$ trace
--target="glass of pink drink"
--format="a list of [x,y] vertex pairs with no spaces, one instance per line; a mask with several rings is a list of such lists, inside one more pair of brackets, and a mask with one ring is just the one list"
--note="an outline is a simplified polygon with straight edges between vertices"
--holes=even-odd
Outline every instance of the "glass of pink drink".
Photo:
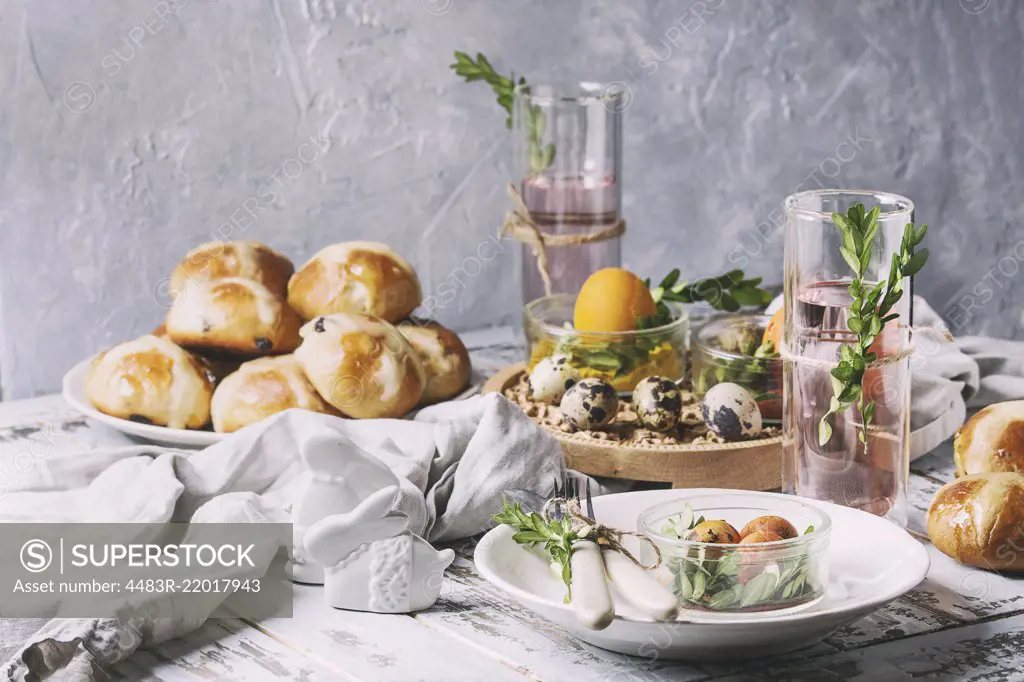
[[[621,200],[621,137],[624,94],[611,87],[596,83],[582,83],[568,86],[535,85],[518,87],[515,100],[516,168],[521,175],[519,190],[534,222],[542,233],[552,235],[587,235],[612,227],[619,221]],[[621,261],[620,237],[590,243],[547,247],[546,252],[553,293],[577,293],[588,276],[598,269],[619,266]],[[524,304],[547,294],[537,262],[528,245],[522,247],[522,291]]]
[[[819,444],[819,423],[828,410],[834,392],[830,372],[842,346],[857,339],[847,326],[852,297],[847,289],[854,274],[838,250],[843,240],[831,217],[833,212],[845,214],[852,205],[863,204],[866,210],[880,205],[879,228],[864,284],[870,286],[887,278],[893,253],[899,251],[905,225],[913,221],[913,203],[902,196],[866,191],[817,190],[793,195],[786,199],[785,258],[785,341],[783,426],[784,434],[783,491],[852,507],[885,517],[905,527],[907,520],[907,487],[910,435],[910,358],[866,370],[863,385],[866,398],[876,403],[874,419],[867,429],[857,404],[828,418],[833,432],[824,446]],[[906,281],[903,295],[892,311],[900,316],[886,324],[870,349],[882,360],[908,348],[911,319],[912,288]]]

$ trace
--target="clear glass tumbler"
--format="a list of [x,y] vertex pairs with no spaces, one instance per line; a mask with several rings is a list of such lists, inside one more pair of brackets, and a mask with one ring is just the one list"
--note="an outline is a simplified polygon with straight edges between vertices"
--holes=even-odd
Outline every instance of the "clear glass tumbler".
[[[899,195],[869,191],[817,190],[793,194],[785,200],[785,340],[783,425],[784,431],[783,491],[861,509],[906,526],[907,519],[906,491],[909,462],[910,420],[910,378],[909,359],[866,369],[863,384],[865,397],[876,404],[873,420],[865,432],[864,419],[856,403],[846,411],[829,417],[833,432],[825,445],[819,445],[819,422],[828,411],[834,391],[831,374],[843,345],[857,338],[847,325],[852,298],[847,288],[855,274],[840,253],[841,234],[832,218],[833,212],[844,214],[857,203],[869,210],[879,205],[881,213],[865,283],[872,285],[887,278],[893,254],[899,252],[905,226],[913,220],[913,202]],[[883,360],[908,348],[912,298],[910,282],[904,282],[904,294],[892,311],[900,317],[886,324],[871,348]]]
[[[516,168],[522,179],[519,188],[532,219],[542,233],[553,235],[587,235],[609,228],[620,220],[621,190],[622,122],[626,93],[599,83],[581,83],[567,86],[538,85],[522,86],[517,89],[514,104],[516,136],[515,155]],[[546,251],[553,293],[577,293],[588,276],[598,269],[619,266],[621,261],[620,237],[584,244],[549,247]],[[529,245],[522,248],[522,289],[524,304],[546,295],[543,280]]]

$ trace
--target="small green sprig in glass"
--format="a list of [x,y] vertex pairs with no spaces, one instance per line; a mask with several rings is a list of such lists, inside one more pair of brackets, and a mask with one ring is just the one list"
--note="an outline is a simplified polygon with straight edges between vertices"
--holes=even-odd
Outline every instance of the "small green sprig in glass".
[[[466,53],[458,51],[454,53],[456,61],[449,67],[467,82],[484,81],[490,86],[497,96],[497,103],[507,112],[506,125],[508,129],[512,129],[514,98],[517,89],[527,94],[529,90],[524,77],[519,77],[517,81],[514,73],[507,77],[496,72],[491,64],[482,53],[478,53],[475,60]],[[527,162],[532,173],[538,173],[550,167],[554,161],[556,150],[553,144],[542,145],[546,126],[546,117],[541,107],[533,104],[527,104],[524,111],[527,140]]]
[[875,403],[866,397],[863,383],[867,366],[878,360],[877,353],[868,350],[886,324],[898,318],[898,314],[891,312],[903,294],[903,279],[920,272],[928,258],[928,248],[916,249],[926,235],[928,225],[916,229],[912,222],[905,227],[899,252],[893,254],[887,279],[872,286],[865,281],[879,227],[878,222],[880,207],[876,206],[866,213],[863,204],[851,206],[846,215],[833,213],[832,218],[842,238],[841,254],[855,275],[848,288],[852,300],[848,318],[848,328],[857,337],[855,342],[841,346],[839,364],[831,370],[833,391],[829,409],[819,422],[818,441],[823,446],[831,439],[832,427],[828,420],[831,415],[842,413],[857,403],[864,424],[858,438],[867,448],[866,432],[874,417]]
[[537,512],[525,513],[518,503],[510,504],[507,499],[503,501],[503,510],[492,518],[496,523],[509,525],[517,531],[512,538],[519,544],[532,547],[542,542],[552,560],[560,566],[560,575],[567,588],[565,603],[571,603],[571,560],[573,543],[579,538],[572,526],[572,519],[568,514],[556,519],[546,520]]

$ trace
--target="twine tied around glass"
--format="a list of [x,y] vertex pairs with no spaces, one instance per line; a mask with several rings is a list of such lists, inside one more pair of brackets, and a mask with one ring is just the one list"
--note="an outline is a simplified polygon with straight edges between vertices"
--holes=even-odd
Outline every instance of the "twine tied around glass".
[[509,184],[508,193],[516,206],[507,214],[501,229],[502,237],[508,236],[530,247],[535,258],[544,286],[546,295],[550,296],[553,292],[551,279],[548,267],[547,248],[587,244],[604,241],[622,236],[626,230],[626,221],[621,218],[608,227],[586,234],[555,235],[542,232],[533,219],[520,193],[513,184]]
[[[816,358],[812,358],[794,354],[785,343],[784,338],[779,350],[779,355],[783,360],[821,369],[831,370],[839,365],[838,361],[827,360]],[[873,361],[865,363],[865,371],[895,365],[912,356],[916,349],[916,345],[912,343],[896,352],[880,357]],[[912,335],[920,334],[932,336],[939,339],[945,343],[952,343],[956,340],[945,327],[916,327],[902,326],[909,329]],[[884,430],[879,426],[872,424],[864,426],[867,431],[877,432]]]
[[[572,523],[572,528],[579,540],[589,540],[598,544],[601,548],[619,552],[635,565],[645,570],[653,570],[662,564],[662,557],[659,547],[647,536],[637,531],[624,531],[607,526],[588,516],[581,510],[579,500],[574,498],[556,497],[547,500],[540,512],[546,523],[556,519],[557,510],[564,508]],[[625,536],[636,537],[647,543],[654,550],[655,560],[651,565],[643,563],[622,544],[621,539]]]
[[[784,360],[819,368],[824,369],[830,369],[839,366],[839,361],[827,360],[807,357],[795,354],[788,348],[784,338],[778,350],[780,357]],[[871,362],[865,363],[865,369],[874,369],[896,364],[912,356],[917,348],[913,343],[896,352],[877,359]],[[940,339],[946,343],[952,343],[956,340],[945,327],[904,327],[910,330],[912,335],[920,334],[929,335]]]

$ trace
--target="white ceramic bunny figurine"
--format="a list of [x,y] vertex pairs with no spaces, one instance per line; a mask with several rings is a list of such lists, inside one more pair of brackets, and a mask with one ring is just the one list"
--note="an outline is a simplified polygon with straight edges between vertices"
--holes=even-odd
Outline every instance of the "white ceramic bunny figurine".
[[325,567],[325,589],[328,603],[337,608],[382,613],[406,613],[431,607],[438,598],[444,571],[455,560],[452,549],[435,550],[428,542],[408,531],[408,518],[400,512],[391,511],[399,493],[396,485],[374,493],[351,512],[330,516],[314,524],[305,534],[305,548],[315,561]]
[[341,448],[335,438],[325,437],[310,442],[301,454],[307,469],[302,486],[297,495],[292,509],[293,541],[288,570],[293,581],[321,585],[324,581],[323,566],[316,563],[305,552],[303,538],[312,525],[328,516],[352,511],[372,494],[385,488],[394,488],[397,496],[398,479],[392,471],[378,459],[350,443]]

